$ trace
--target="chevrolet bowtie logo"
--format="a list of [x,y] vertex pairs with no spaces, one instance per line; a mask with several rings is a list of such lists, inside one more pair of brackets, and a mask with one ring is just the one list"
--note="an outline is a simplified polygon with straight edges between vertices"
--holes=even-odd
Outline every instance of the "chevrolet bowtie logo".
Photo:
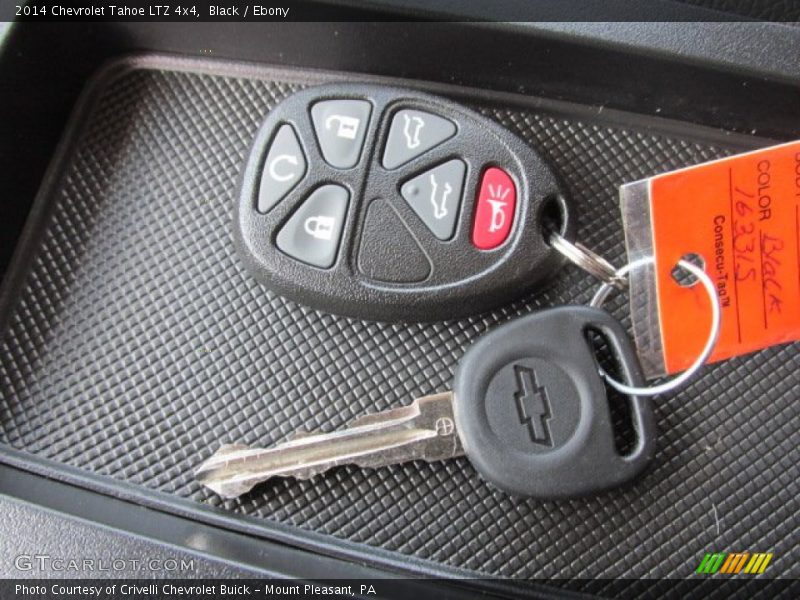
[[527,425],[532,442],[549,446],[553,445],[548,425],[548,421],[552,416],[547,392],[545,387],[538,385],[535,371],[531,368],[515,365],[514,369],[517,382],[517,391],[514,395],[521,423]]

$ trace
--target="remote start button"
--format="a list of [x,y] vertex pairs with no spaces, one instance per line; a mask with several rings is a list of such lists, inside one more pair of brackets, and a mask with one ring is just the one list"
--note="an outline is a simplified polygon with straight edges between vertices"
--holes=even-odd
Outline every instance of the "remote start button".
[[346,189],[337,185],[324,185],[313,192],[296,211],[278,233],[276,242],[279,249],[286,254],[302,262],[325,269],[329,268],[334,264],[341,238],[349,195]]
[[273,140],[264,163],[259,190],[257,205],[257,210],[262,213],[266,213],[271,209],[296,186],[306,171],[307,163],[299,142],[293,128],[287,124],[283,124],[279,129]]
[[500,246],[507,238],[514,220],[516,201],[516,188],[511,178],[503,169],[492,167],[484,172],[481,182],[475,212],[475,217],[472,235],[473,246],[486,251]]

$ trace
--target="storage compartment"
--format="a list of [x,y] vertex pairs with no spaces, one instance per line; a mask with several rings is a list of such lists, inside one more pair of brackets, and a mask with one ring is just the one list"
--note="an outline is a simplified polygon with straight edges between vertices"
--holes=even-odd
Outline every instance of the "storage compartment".
[[[297,89],[327,81],[385,82],[439,94],[474,108],[520,136],[550,162],[577,207],[579,240],[619,266],[625,258],[617,195],[619,184],[791,137],[795,131],[780,128],[784,117],[753,106],[770,139],[654,116],[640,102],[638,113],[608,107],[601,89],[591,105],[535,96],[521,84],[513,94],[501,76],[479,89],[436,80],[409,79],[146,53],[114,60],[97,72],[94,58],[76,66],[71,75],[92,73],[41,188],[4,285],[0,355],[0,460],[169,512],[322,551],[418,573],[462,573],[532,579],[685,577],[694,568],[687,565],[713,548],[752,548],[776,553],[770,576],[790,576],[799,516],[793,503],[799,491],[797,376],[800,360],[796,346],[783,346],[709,367],[685,390],[656,399],[660,440],[652,468],[632,485],[591,498],[566,501],[518,500],[489,488],[464,458],[437,464],[415,463],[375,470],[341,467],[307,482],[275,479],[237,500],[223,502],[193,481],[193,470],[223,442],[271,445],[297,430],[333,429],[362,414],[408,403],[413,397],[448,389],[456,363],[468,345],[491,327],[541,306],[588,302],[598,283],[569,265],[537,293],[490,313],[455,321],[402,325],[359,321],[316,312],[265,291],[243,270],[232,244],[232,219],[238,178],[255,131],[273,106]],[[21,213],[40,161],[24,152],[6,164],[26,171],[16,175],[16,210]],[[66,75],[53,94],[69,104],[76,82]],[[797,90],[787,84],[771,84],[777,89],[772,103],[788,101]],[[627,298],[617,295],[609,306],[617,316],[625,316]],[[137,38],[143,47],[162,33],[154,24]],[[708,78],[727,81],[735,76],[711,71]],[[557,79],[544,73],[540,92]],[[440,26],[450,36],[464,26]],[[731,110],[729,123],[745,119]],[[273,57],[281,39],[269,43]],[[704,120],[700,109],[689,120]],[[41,139],[57,137],[49,128]]]

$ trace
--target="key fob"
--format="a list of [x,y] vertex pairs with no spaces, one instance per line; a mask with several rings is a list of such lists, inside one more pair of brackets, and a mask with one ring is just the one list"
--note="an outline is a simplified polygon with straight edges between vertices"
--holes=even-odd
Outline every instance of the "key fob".
[[458,366],[454,384],[454,407],[456,424],[467,456],[483,478],[512,495],[552,498],[579,496],[613,487],[631,479],[645,468],[654,453],[656,433],[651,401],[645,397],[628,397],[631,419],[637,438],[634,449],[624,456],[616,451],[606,387],[598,371],[598,364],[587,336],[587,329],[594,328],[606,337],[619,364],[622,378],[630,385],[641,386],[644,380],[638,360],[629,338],[619,322],[602,309],[579,306],[569,306],[545,310],[508,322],[483,337],[468,349]]
[[563,263],[562,258],[544,241],[542,221],[556,212],[564,237],[573,238],[573,215],[551,169],[527,144],[496,123],[453,102],[410,90],[374,85],[330,84],[303,90],[282,101],[270,113],[257,134],[242,175],[234,226],[237,251],[250,273],[266,287],[293,300],[329,312],[371,320],[416,321],[446,319],[478,313],[525,294]]

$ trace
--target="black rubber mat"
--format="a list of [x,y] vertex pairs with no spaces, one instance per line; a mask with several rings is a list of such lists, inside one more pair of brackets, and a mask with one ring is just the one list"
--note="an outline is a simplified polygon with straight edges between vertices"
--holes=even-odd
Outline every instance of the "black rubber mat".
[[[403,325],[360,322],[315,312],[264,291],[241,269],[233,248],[231,220],[237,176],[255,131],[268,110],[298,85],[252,78],[160,70],[139,65],[105,79],[95,103],[88,110],[63,170],[48,193],[49,211],[36,242],[26,250],[30,266],[8,318],[0,356],[0,442],[92,472],[215,505],[221,500],[195,484],[191,471],[224,440],[268,445],[299,429],[333,429],[362,413],[404,404],[415,396],[447,389],[457,361],[471,341],[500,322],[541,306],[587,302],[597,283],[569,266],[543,291],[489,314],[452,322]],[[631,486],[592,498],[568,501],[518,501],[488,487],[464,459],[435,464],[410,464],[372,471],[342,467],[308,482],[273,480],[241,499],[223,503],[229,510],[484,573],[520,578],[689,577],[706,551],[774,552],[768,576],[799,576],[800,408],[798,401],[799,347],[791,344],[711,367],[682,391],[656,400],[660,439],[653,467]],[[597,116],[479,103],[477,107],[527,140],[551,160],[580,209],[580,240],[621,265],[625,251],[615,189],[620,183],[727,154],[733,147],[688,139],[686,127],[671,135],[641,126],[614,125],[598,107]]]

